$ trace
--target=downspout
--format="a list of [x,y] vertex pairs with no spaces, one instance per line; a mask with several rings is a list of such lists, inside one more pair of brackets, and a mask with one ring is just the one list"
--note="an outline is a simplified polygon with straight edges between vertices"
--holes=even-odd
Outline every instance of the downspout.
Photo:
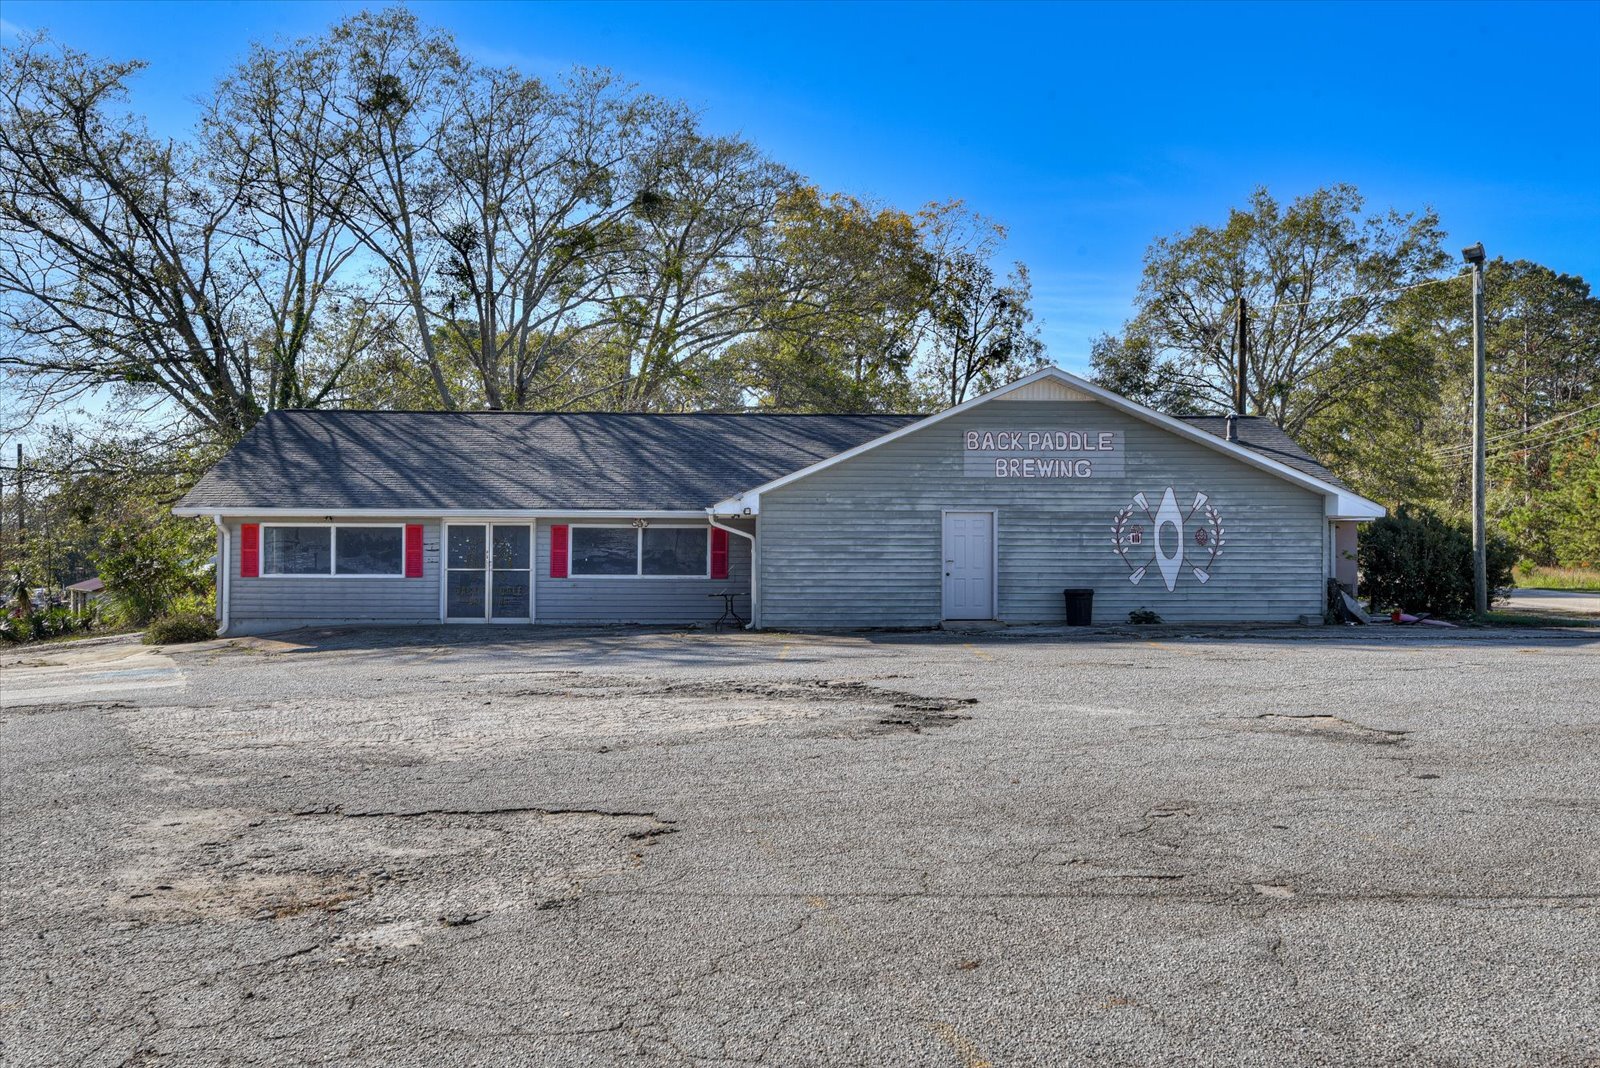
[[757,558],[757,543],[755,535],[719,522],[711,510],[707,509],[708,520],[711,526],[742,537],[750,542],[751,552],[751,621],[745,626],[746,631],[756,629],[759,618],[759,562]]
[[213,519],[219,536],[218,569],[216,578],[217,590],[218,634],[222,636],[227,634],[230,625],[229,596],[231,567],[230,562],[230,539],[226,525],[222,520],[220,514],[214,514]]

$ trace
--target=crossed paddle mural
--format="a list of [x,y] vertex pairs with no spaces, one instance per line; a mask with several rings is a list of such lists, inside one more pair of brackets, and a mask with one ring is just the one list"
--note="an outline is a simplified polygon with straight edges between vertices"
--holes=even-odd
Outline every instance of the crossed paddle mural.
[[[1198,514],[1201,518],[1192,535],[1194,557],[1205,554],[1205,564],[1189,563],[1190,571],[1201,584],[1207,583],[1225,542],[1221,516],[1206,494],[1197,492],[1187,513],[1181,511],[1170,485],[1165,491],[1156,510],[1152,513],[1145,493],[1135,494],[1131,503],[1117,512],[1112,524],[1113,550],[1130,568],[1130,583],[1139,584],[1152,565],[1156,566],[1168,592],[1174,590],[1183,570],[1190,547],[1189,525]],[[1161,533],[1168,525],[1175,531],[1172,553],[1163,552]],[[1149,544],[1145,542],[1145,525],[1132,523],[1136,512],[1141,512],[1150,525]],[[1145,548],[1151,553],[1148,559],[1142,558]]]

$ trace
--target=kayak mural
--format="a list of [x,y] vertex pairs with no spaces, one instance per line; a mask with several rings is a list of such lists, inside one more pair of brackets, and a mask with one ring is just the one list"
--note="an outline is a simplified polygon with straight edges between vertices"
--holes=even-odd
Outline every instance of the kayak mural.
[[1117,512],[1112,524],[1113,550],[1130,569],[1129,581],[1137,586],[1154,566],[1168,591],[1174,591],[1187,563],[1190,573],[1202,584],[1208,583],[1225,542],[1222,518],[1205,493],[1197,492],[1187,512],[1179,507],[1173,488],[1168,486],[1153,512],[1145,493],[1136,493],[1131,503]]

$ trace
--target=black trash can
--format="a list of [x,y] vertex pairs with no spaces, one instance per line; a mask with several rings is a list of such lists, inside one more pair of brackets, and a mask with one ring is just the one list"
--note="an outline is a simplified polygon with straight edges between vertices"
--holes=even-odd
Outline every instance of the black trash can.
[[1066,622],[1070,626],[1091,626],[1093,589],[1075,589],[1069,588],[1064,590]]

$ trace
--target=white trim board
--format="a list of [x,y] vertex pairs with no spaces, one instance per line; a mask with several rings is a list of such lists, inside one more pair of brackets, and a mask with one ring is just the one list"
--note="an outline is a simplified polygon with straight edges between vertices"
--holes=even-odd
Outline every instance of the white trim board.
[[1142,420],[1324,496],[1326,519],[1371,520],[1387,514],[1381,505],[1251,450],[1130,400],[1051,365],[997,389],[889,433],[713,505],[708,511],[713,515],[729,517],[759,515],[761,494],[784,486],[982,405],[1027,389],[1037,383],[1052,380],[1120,412]]

